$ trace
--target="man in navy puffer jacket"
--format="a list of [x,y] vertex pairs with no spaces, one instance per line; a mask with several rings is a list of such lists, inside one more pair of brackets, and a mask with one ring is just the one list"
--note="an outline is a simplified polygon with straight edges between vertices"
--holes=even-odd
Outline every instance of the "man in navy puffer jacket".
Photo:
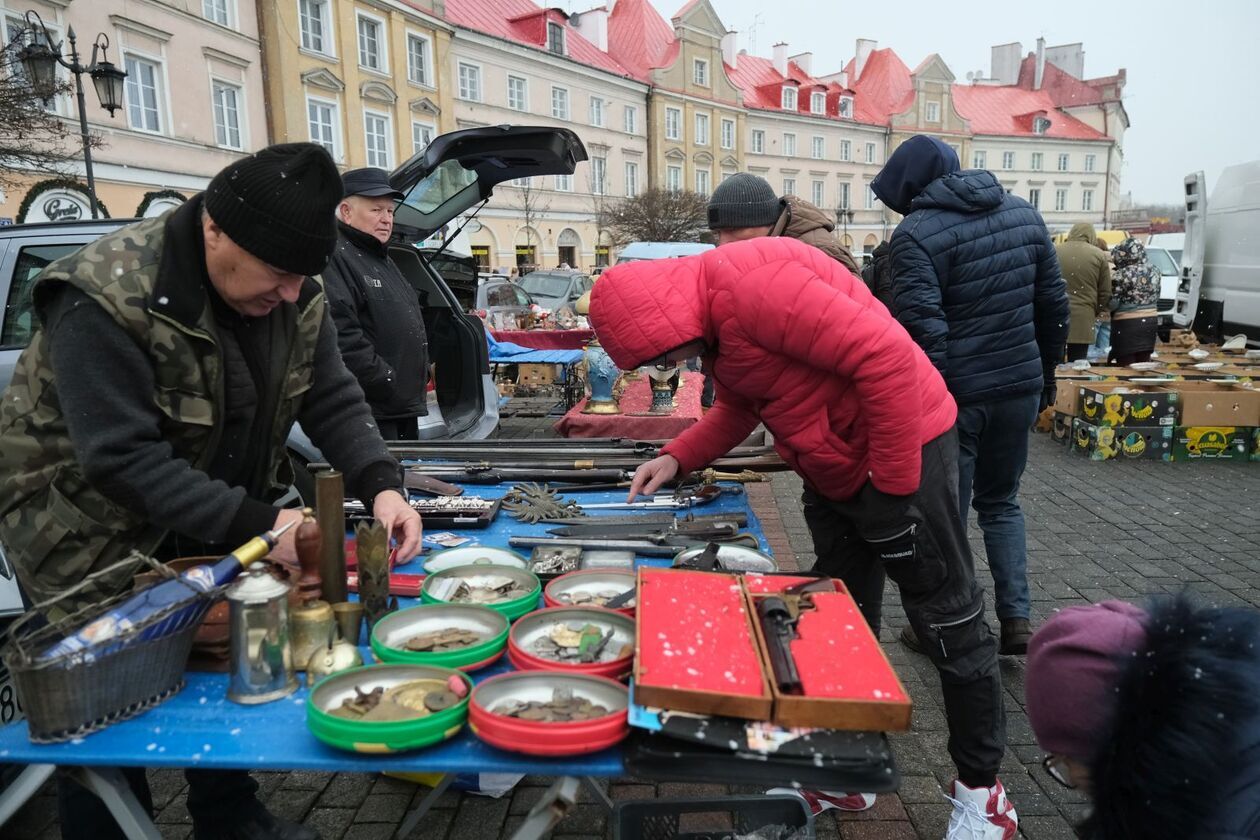
[[[1016,496],[1026,461],[1028,434],[1038,412],[1053,400],[1054,368],[1063,355],[1068,325],[1068,301],[1057,257],[1040,214],[1027,202],[1006,192],[990,171],[961,169],[955,152],[940,139],[919,135],[901,144],[872,183],[872,190],[888,207],[905,216],[891,238],[893,312],[939,369],[958,405],[960,514],[965,525],[969,503],[975,506],[995,584],[996,612],[1001,624],[1001,654],[1025,654],[1030,634],[1024,517]],[[918,644],[909,628],[901,638],[913,648]]]

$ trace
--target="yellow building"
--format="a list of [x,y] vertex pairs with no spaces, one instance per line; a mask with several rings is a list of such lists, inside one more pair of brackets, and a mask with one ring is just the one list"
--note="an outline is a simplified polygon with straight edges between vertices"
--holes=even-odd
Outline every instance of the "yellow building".
[[326,147],[340,165],[348,169],[371,165],[392,171],[437,135],[454,129],[449,62],[452,27],[443,21],[443,0],[358,0],[258,0],[266,80],[268,129],[273,142],[314,141]]

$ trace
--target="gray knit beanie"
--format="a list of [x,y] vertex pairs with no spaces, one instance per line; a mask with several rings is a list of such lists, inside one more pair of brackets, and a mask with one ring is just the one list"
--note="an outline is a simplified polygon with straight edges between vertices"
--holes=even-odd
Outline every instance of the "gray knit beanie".
[[712,194],[708,206],[708,223],[711,230],[774,226],[781,212],[781,203],[773,188],[765,179],[748,173],[738,173],[719,184]]

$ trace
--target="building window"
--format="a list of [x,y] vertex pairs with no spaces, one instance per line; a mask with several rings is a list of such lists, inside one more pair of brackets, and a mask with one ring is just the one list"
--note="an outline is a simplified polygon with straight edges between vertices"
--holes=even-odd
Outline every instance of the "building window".
[[708,61],[701,59],[695,59],[693,62],[693,80],[696,85],[706,87],[709,85],[708,76]]
[[710,118],[708,114],[697,113],[695,116],[695,139],[694,141],[696,145],[705,146],[709,145],[709,130]]
[[528,111],[528,85],[527,80],[523,77],[509,75],[507,79],[508,93],[508,105],[511,109],[519,111]]
[[357,18],[357,24],[359,63],[362,67],[380,72],[384,69],[385,65],[382,53],[382,25],[380,21],[360,14]]
[[940,121],[940,103],[935,101],[930,101],[926,103],[926,122],[939,123]]
[[434,125],[412,121],[413,155],[421,153],[431,143],[435,133]]
[[1044,117],[1038,117],[1034,118],[1033,125],[1034,134],[1043,135],[1047,132],[1051,125],[1051,121]]
[[708,196],[711,191],[710,183],[711,179],[711,173],[709,169],[696,169],[696,192],[703,196]]
[[632,198],[638,195],[638,164],[634,162],[625,162],[625,195]]
[[682,168],[679,166],[672,165],[667,167],[666,174],[666,187],[669,192],[677,193],[681,191],[682,175]]
[[1094,190],[1090,189],[1084,189],[1082,195],[1082,210],[1088,212],[1093,211]]
[[573,192],[573,178],[572,174],[559,174],[555,176],[554,185],[556,191],[565,192]]
[[840,148],[839,157],[841,161],[851,161],[851,141],[847,140],[840,140]]
[[825,141],[823,137],[819,136],[815,136],[811,138],[811,158],[820,160],[825,157]]
[[332,38],[329,31],[330,17],[328,6],[329,0],[299,0],[299,19],[302,48],[316,52],[330,54]]
[[624,121],[625,131],[630,134],[637,134],[637,109],[633,106],[625,106],[624,111]]
[[591,157],[592,185],[592,193],[595,195],[605,195],[607,191],[607,160],[603,157]]
[[735,145],[735,120],[723,119],[721,122],[721,147],[724,149],[733,149]]
[[1039,152],[1034,152],[1031,156],[1031,169],[1034,171],[1041,171],[1043,168],[1043,153]]
[[783,195],[788,196],[794,196],[796,193],[796,182],[794,178],[785,178],[783,181]]
[[850,206],[850,183],[844,182],[839,184],[839,198],[838,203],[841,208],[848,209]]
[[1095,172],[1096,156],[1093,154],[1086,154],[1084,161],[1084,172]]
[[847,118],[852,116],[853,112],[853,97],[841,97],[839,101],[839,116]]
[[765,132],[762,130],[753,130],[751,134],[751,152],[761,154],[765,152]]
[[665,135],[667,140],[681,140],[681,110],[674,108],[666,108],[665,113]]
[[1058,157],[1058,171],[1065,172],[1069,170],[1070,160],[1069,154],[1060,154]]
[[1015,152],[1007,151],[1003,152],[1002,167],[1005,170],[1010,170],[1015,168]]
[[205,19],[225,27],[230,26],[229,9],[229,0],[203,0],[203,15]]
[[1055,210],[1061,212],[1067,210],[1068,193],[1068,189],[1056,189],[1055,196]]
[[868,181],[865,186],[864,205],[864,209],[869,210],[874,209],[875,198],[876,198],[870,183]]
[[334,103],[307,98],[309,137],[310,141],[324,147],[335,160],[340,160],[339,139],[339,130],[340,122],[337,112],[337,107]]
[[557,119],[565,120],[569,120],[569,92],[566,88],[552,87],[552,116]]
[[876,144],[869,142],[865,144],[865,163],[872,164],[876,162]]
[[125,82],[125,95],[128,112],[129,123],[132,128],[155,133],[162,131],[160,112],[160,70],[157,64],[128,54],[125,58],[125,68],[127,75]]
[[368,166],[381,168],[387,170],[392,168],[390,145],[390,119],[388,115],[370,112],[365,112],[364,119],[366,159]]
[[597,127],[603,127],[604,123],[604,101],[598,97],[591,97],[589,101],[589,117],[590,125]]
[[565,55],[565,32],[563,26],[555,22],[548,22],[547,27],[547,47],[549,52],[561,55]]
[[426,86],[432,86],[430,64],[432,52],[430,43],[427,38],[414,34],[409,33],[407,38],[408,50],[408,79],[413,83]]
[[233,149],[242,149],[240,118],[240,106],[241,92],[240,88],[217,80],[212,80],[212,99],[216,141],[217,145]]
[[824,114],[826,109],[826,94],[823,92],[815,92],[811,94],[811,113],[816,114]]
[[983,169],[987,168],[987,156],[985,151],[973,151],[972,169]]
[[811,201],[815,206],[820,208],[824,206],[824,198],[825,186],[824,182],[816,180],[812,182]]
[[458,92],[459,98],[470,101],[480,102],[482,98],[481,83],[481,68],[475,65],[459,62],[458,67]]
[[1029,203],[1036,209],[1040,209],[1040,196],[1041,192],[1040,188],[1030,188],[1029,195]]
[[798,92],[796,87],[792,86],[783,86],[781,94],[781,109],[794,111],[798,109]]
[[796,144],[796,135],[792,133],[785,133],[783,136],[783,155],[790,157],[794,157],[797,151]]

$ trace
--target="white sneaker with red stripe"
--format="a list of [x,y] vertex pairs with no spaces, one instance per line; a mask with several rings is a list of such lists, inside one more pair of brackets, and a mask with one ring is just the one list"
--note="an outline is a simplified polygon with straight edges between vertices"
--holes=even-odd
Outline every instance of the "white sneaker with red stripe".
[[815,817],[824,811],[832,809],[855,812],[867,810],[873,806],[876,798],[875,794],[863,793],[848,793],[831,791],[788,788],[774,788],[767,791],[767,795],[791,795],[802,799]]
[[991,788],[969,788],[956,779],[953,789],[954,795],[945,797],[953,803],[953,809],[947,829],[946,840],[1012,840],[1017,836],[1018,818],[1014,808],[1008,800],[1000,780]]

